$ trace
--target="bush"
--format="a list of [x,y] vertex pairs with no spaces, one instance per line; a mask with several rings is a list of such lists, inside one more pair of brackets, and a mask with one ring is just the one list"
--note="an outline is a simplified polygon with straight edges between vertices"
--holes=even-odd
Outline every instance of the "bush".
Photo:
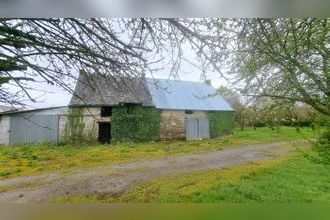
[[325,164],[330,164],[330,118],[329,116],[325,116],[323,121],[326,126],[326,130],[321,136],[317,143],[314,145],[313,149],[318,153],[319,157],[316,161]]

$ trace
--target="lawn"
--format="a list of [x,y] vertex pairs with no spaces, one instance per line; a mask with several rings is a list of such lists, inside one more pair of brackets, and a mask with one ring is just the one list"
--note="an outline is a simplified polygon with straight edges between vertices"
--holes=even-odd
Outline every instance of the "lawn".
[[234,135],[210,140],[194,141],[157,142],[141,143],[126,143],[103,145],[91,145],[71,146],[67,145],[61,146],[54,144],[27,145],[4,147],[0,147],[0,178],[7,178],[17,176],[27,175],[52,171],[69,171],[75,168],[93,167],[102,165],[111,164],[171,156],[203,152],[213,150],[220,150],[225,148],[263,142],[281,141],[285,141],[317,137],[318,133],[309,129],[305,129],[300,133],[296,133],[295,128],[287,127],[282,127],[279,133],[268,128],[246,129],[243,131],[237,130]]
[[239,202],[274,203],[278,202],[283,203],[326,203],[330,202],[330,167],[314,163],[307,159],[300,153],[290,158],[284,158],[266,162],[257,162],[225,169],[215,170],[162,179],[138,186],[120,195],[99,197],[93,196],[88,197],[84,196],[77,196],[57,199],[56,202],[64,203],[68,202],[72,203],[93,202],[161,202],[185,202],[183,203],[192,202],[204,203]]

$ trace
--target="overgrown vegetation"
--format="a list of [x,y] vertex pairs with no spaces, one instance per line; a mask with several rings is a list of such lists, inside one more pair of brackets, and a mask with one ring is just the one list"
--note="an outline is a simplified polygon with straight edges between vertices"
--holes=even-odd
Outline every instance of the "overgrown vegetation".
[[111,125],[112,127],[111,131],[112,135],[112,139],[114,142],[123,141],[131,141],[135,142],[146,141],[154,141],[159,140],[160,124],[160,110],[153,107],[134,106],[128,114],[127,109],[127,105],[117,107],[113,108],[112,118]]
[[234,117],[234,112],[230,111],[213,111],[215,112],[210,112],[208,113],[210,128],[210,137],[213,138],[219,137],[226,134],[231,134],[234,130],[235,126]]
[[98,197],[94,196],[81,196],[62,198],[56,202],[185,202],[217,203],[226,202],[248,202],[269,203],[274,202],[291,203],[330,202],[329,182],[330,176],[329,168],[318,164],[313,163],[300,154],[288,159],[278,159],[273,161],[263,162],[256,162],[245,165],[237,166],[227,169],[214,170],[206,172],[189,174],[181,176],[166,178],[141,185],[119,195]]
[[80,143],[82,142],[84,138],[84,134],[83,134],[85,126],[84,122],[83,121],[83,108],[70,108],[68,118],[68,120],[65,125],[64,134],[64,141],[68,143],[75,144]]
[[282,125],[295,127],[298,132],[307,127],[318,130],[321,127],[325,127],[326,130],[314,147],[314,150],[322,157],[317,159],[311,158],[314,162],[326,164],[330,164],[330,120],[328,115],[319,112],[308,104],[289,100],[284,100],[268,97],[245,97],[243,98],[239,93],[232,89],[225,87],[220,87],[218,90],[221,95],[235,108],[235,120],[237,125],[243,130],[246,126],[250,126],[256,129],[260,127],[268,127],[279,132]]
[[95,120],[92,126],[86,131],[85,132],[84,112],[84,108],[80,108],[74,107],[75,108],[70,108],[69,112],[68,119],[65,125],[64,132],[63,142],[66,144],[77,145],[85,143],[86,144],[92,144],[96,142],[97,138],[95,134],[97,134],[95,130],[96,128]]
[[321,134],[319,139],[317,143],[314,145],[313,149],[317,152],[320,157],[321,158],[315,158],[311,157],[312,160],[318,163],[329,165],[330,165],[330,117],[328,116],[324,116],[323,118],[323,122],[326,126],[326,130]]
[[282,141],[288,141],[306,138],[318,138],[318,132],[308,129],[304,129],[301,133],[297,133],[295,129],[291,127],[282,127],[279,133],[275,132],[268,128],[261,128],[256,131],[250,128],[243,131],[237,130],[233,136],[229,136],[206,140],[198,141],[188,141],[156,142],[140,143],[124,142],[116,144],[100,145],[101,144],[88,145],[90,144],[72,145],[41,144],[35,145],[21,145],[6,147],[0,147],[0,178],[5,178],[54,171],[68,171],[75,168],[95,167],[96,166],[156,158],[179,155],[199,153],[214,150],[219,150],[232,147],[263,142]]

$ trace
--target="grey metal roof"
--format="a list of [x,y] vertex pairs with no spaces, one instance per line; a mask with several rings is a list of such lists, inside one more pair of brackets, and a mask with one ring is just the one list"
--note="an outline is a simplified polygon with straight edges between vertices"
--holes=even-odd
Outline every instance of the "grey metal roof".
[[222,96],[218,94],[216,90],[211,86],[205,83],[201,82],[193,82],[173,80],[159,79],[147,79],[147,83],[148,87],[153,99],[156,108],[163,109],[191,110],[198,110],[221,111],[233,111],[233,109]]
[[121,103],[137,103],[142,104],[147,106],[152,104],[152,98],[149,92],[144,79],[138,78],[119,77],[109,76],[104,76],[97,74],[91,74],[81,73],[78,79],[75,90],[74,94],[72,97],[69,106],[110,106],[117,105]]
[[[19,110],[21,109],[15,110],[4,112],[0,112],[0,115],[5,115],[16,114],[25,113],[34,112],[38,112],[50,110],[57,110],[57,109],[60,110],[62,109],[67,110],[67,106],[58,106],[54,107],[49,107],[41,108],[31,109],[27,109]],[[60,111],[56,112],[58,113]]]
[[193,110],[231,111],[233,111],[232,107],[221,97],[213,87],[202,82],[194,82],[160,79],[148,79],[136,78],[118,77],[87,74],[83,72],[80,75],[73,95],[70,102],[70,106],[107,106],[117,105],[121,103],[139,103],[148,106],[154,106],[159,109]]

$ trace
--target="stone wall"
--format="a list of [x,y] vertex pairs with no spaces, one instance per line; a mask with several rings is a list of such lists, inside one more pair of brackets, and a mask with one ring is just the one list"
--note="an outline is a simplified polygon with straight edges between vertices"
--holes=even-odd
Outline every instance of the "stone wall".
[[[98,137],[98,123],[99,121],[103,121],[106,119],[101,118],[101,108],[99,107],[85,107],[83,111],[83,121],[85,125],[84,130],[84,135],[88,136],[90,135],[95,139],[99,138]],[[68,121],[69,113],[65,114],[63,114],[59,115],[59,137],[62,141],[65,136],[65,126]]]
[[166,140],[185,139],[186,137],[186,133],[185,122],[187,118],[192,117],[201,119],[203,118],[207,118],[207,112],[203,111],[194,111],[193,114],[185,114],[185,110],[162,110],[161,117],[160,132],[160,136],[161,140]]
[[[185,122],[188,117],[201,118],[207,118],[207,112],[203,111],[194,111],[193,114],[185,114],[184,110],[161,110],[160,135],[160,140],[167,140],[186,139],[186,133]],[[97,139],[98,135],[98,129],[99,123],[97,122],[104,121],[110,121],[110,118],[101,118],[101,109],[98,107],[91,108],[84,108],[83,115],[84,125],[85,123],[84,134],[89,136],[92,132],[93,137]],[[68,114],[63,114],[59,116],[59,136],[62,140],[64,136],[65,126],[68,120]]]

